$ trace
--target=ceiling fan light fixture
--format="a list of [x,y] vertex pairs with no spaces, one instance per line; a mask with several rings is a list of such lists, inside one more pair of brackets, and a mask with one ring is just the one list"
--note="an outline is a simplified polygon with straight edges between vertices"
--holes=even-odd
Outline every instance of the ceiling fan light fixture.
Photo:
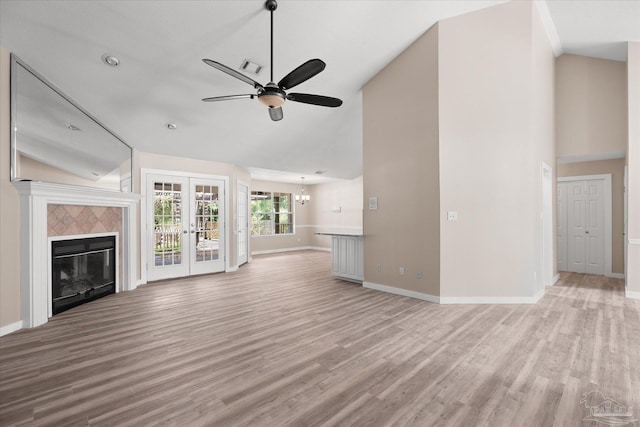
[[277,93],[267,93],[262,95],[257,98],[262,104],[270,108],[278,108],[282,106],[285,102],[285,98],[281,94]]
[[[306,81],[324,70],[326,64],[321,60],[316,58],[307,61],[289,73],[276,84],[273,77],[273,13],[277,8],[277,0],[266,0],[265,7],[270,13],[271,22],[270,29],[270,82],[264,86],[246,75],[221,63],[205,58],[201,59],[204,63],[252,86],[257,90],[257,95],[248,94],[219,96],[203,98],[202,101],[207,102],[258,97],[259,102],[267,107],[271,121],[280,121],[283,117],[282,106],[286,100],[307,104],[328,107],[339,107],[342,103],[341,99],[319,95],[300,93],[287,93],[288,90]],[[243,71],[253,71],[258,72],[262,67],[245,59],[240,68]]]

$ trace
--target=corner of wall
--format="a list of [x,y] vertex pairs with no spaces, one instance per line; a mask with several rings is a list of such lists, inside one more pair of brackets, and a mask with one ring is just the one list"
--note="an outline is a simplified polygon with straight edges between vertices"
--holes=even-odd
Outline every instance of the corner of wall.
[[10,115],[10,54],[4,47],[0,46],[0,127],[1,131],[0,136],[0,205],[0,265],[0,327],[3,332],[14,327],[20,320],[20,235],[19,198],[18,193],[10,181],[10,140],[11,136]]

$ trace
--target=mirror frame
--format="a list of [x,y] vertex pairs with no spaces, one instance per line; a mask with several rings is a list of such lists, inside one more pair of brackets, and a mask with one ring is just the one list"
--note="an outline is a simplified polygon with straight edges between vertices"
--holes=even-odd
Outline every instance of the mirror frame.
[[[21,67],[47,87],[61,97],[67,102],[122,144],[129,149],[130,155],[129,179],[130,183],[128,193],[134,193],[133,180],[133,163],[134,149],[121,138],[66,95],[62,91],[23,61],[16,55],[11,52],[10,85],[10,124],[11,128],[10,149],[10,182],[30,180],[29,178],[16,176],[18,143],[17,139],[18,119],[17,115],[18,79],[17,80],[18,67]],[[122,174],[119,182],[122,182]],[[98,187],[87,187],[90,188],[100,188]]]

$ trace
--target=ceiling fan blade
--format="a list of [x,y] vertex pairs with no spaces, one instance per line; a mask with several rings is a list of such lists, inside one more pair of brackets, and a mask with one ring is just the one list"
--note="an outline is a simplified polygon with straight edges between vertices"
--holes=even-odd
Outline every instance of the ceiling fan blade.
[[254,80],[237,71],[218,62],[208,59],[202,59],[203,62],[210,66],[226,73],[253,86],[256,89],[264,87],[261,84]]
[[342,104],[342,100],[336,98],[318,95],[298,93],[291,93],[287,95],[287,99],[291,101],[298,102],[315,105],[329,107],[338,107]]
[[273,121],[277,121],[282,120],[283,116],[283,112],[281,107],[276,107],[278,108],[268,108],[270,117]]
[[278,84],[281,89],[286,90],[291,88],[307,80],[323,71],[326,65],[321,59],[311,59],[298,67],[285,76]]
[[239,99],[245,99],[247,98],[252,99],[256,97],[257,97],[257,95],[251,94],[244,94],[242,95],[237,95],[219,96],[215,97],[203,98],[202,101],[209,102],[210,102]]

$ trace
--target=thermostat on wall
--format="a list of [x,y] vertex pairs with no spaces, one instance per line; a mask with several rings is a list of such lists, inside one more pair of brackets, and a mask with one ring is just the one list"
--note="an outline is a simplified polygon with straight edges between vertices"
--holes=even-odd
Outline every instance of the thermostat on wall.
[[370,210],[377,210],[378,206],[378,201],[377,197],[371,197],[368,199],[369,209]]

